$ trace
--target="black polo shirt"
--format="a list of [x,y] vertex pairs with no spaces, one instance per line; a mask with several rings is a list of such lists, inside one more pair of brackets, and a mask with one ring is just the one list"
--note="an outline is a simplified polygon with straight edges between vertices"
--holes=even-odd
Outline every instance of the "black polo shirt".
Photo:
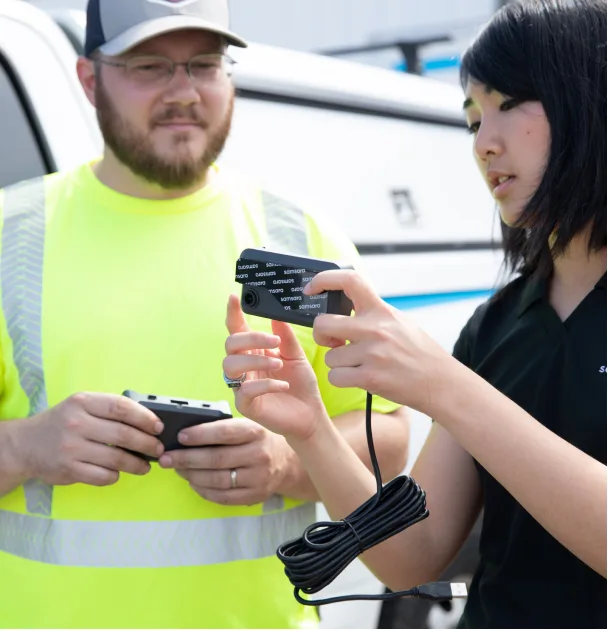
[[[552,431],[606,465],[607,423],[607,326],[606,275],[563,323],[548,301],[546,281],[519,278],[478,309],[463,330],[454,350],[456,357]],[[606,580],[580,561],[556,540],[477,462],[484,498],[484,511],[480,545],[480,564],[471,585],[469,598],[459,626],[465,628],[607,628]]]

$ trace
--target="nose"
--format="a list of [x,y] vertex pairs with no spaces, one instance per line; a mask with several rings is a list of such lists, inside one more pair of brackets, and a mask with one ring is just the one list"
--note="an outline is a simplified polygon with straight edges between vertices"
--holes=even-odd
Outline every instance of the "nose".
[[189,75],[187,69],[183,66],[176,66],[172,77],[166,88],[163,101],[168,104],[179,104],[185,106],[200,102],[200,95]]
[[490,121],[482,121],[475,136],[474,147],[475,155],[479,160],[484,161],[493,156],[501,155],[504,149],[500,135],[496,126],[492,125]]

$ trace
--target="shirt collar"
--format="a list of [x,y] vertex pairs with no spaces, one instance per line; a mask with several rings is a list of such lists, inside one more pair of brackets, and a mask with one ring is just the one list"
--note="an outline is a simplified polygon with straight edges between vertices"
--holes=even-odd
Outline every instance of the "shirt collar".
[[[535,304],[543,300],[546,295],[548,286],[547,279],[531,277],[527,279],[519,304],[518,317],[520,317]],[[595,285],[595,289],[606,289],[607,275],[606,272]]]
[[546,295],[547,289],[547,280],[543,278],[532,276],[525,281],[525,286],[522,293],[519,304],[518,317],[520,317],[534,305],[543,300]]

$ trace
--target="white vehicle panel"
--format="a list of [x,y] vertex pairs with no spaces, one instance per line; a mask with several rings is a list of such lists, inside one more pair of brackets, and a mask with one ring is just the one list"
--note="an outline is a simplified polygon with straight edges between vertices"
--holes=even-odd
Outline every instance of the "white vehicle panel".
[[76,55],[58,27],[43,13],[24,3],[13,0],[4,0],[3,12],[0,16],[0,38],[3,54],[26,88],[27,95],[44,135],[58,170],[69,169],[95,157],[99,152],[101,146],[100,135],[95,123],[91,106],[86,99],[76,77]]

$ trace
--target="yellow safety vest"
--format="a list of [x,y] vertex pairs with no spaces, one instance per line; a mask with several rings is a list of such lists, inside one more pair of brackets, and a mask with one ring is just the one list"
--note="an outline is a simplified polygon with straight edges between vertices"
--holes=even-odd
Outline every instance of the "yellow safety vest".
[[[0,193],[0,215],[3,219],[0,260],[0,384],[0,419],[24,418],[41,412],[79,389],[116,392],[126,389],[211,400],[229,398],[220,373],[224,337],[222,324],[228,292],[238,290],[233,277],[236,257],[242,248],[261,245],[297,254],[354,260],[352,244],[329,237],[307,213],[259,189],[234,195],[230,186],[221,183],[190,202],[201,210],[154,202],[134,201],[102,187],[86,165],[68,174],[58,174],[13,186]],[[0,627],[250,628],[315,626],[316,611],[299,605],[275,553],[278,544],[299,535],[315,518],[315,505],[276,496],[257,506],[223,507],[203,500],[174,472],[156,466],[144,477],[123,475],[115,486],[97,488],[79,484],[54,488],[32,479],[0,500]],[[327,382],[322,354],[306,328],[297,332],[317,373],[326,405],[332,415],[365,406],[364,392],[333,389]],[[141,312],[146,298],[164,300],[150,318]],[[193,255],[199,268],[189,269],[189,252],[197,249],[192,232],[200,234],[201,249]],[[139,286],[153,275],[156,293]],[[159,255],[148,257],[139,277],[137,267],[150,249]],[[377,400],[377,411],[390,411],[396,407]],[[149,206],[156,215],[141,217]],[[118,215],[121,203],[131,212]],[[141,249],[131,258],[127,248]],[[259,320],[256,329],[268,325]]]

